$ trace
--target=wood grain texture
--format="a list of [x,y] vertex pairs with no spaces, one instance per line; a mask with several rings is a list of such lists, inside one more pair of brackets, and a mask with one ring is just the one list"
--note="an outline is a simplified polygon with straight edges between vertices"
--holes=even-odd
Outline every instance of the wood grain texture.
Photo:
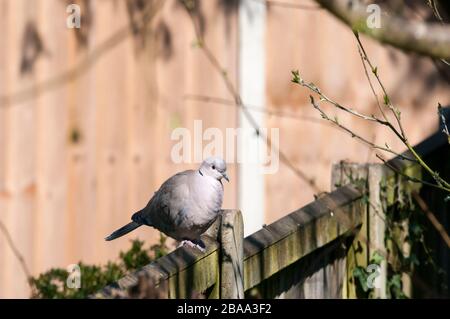
[[[296,211],[246,238],[244,242],[244,287],[246,291],[257,285],[266,279],[310,253],[342,236],[347,236],[362,224],[359,199],[361,195],[356,189],[349,187],[344,187],[328,195],[332,205],[324,199],[320,199]],[[329,213],[338,208],[346,214],[351,222],[338,226],[335,217]]]
[[[115,284],[109,286],[91,297],[96,298],[112,298],[117,294],[116,290],[121,291],[128,291],[137,285],[139,276],[144,272],[148,279],[152,281],[156,289],[161,288],[168,293],[161,296],[168,298],[190,298],[199,297],[212,286],[218,284],[219,272],[219,246],[216,241],[207,236],[201,237],[207,248],[205,252],[201,253],[198,249],[190,247],[181,247],[134,273],[128,275],[120,280]],[[218,298],[218,294],[209,297],[214,297]],[[213,294],[217,291],[212,290]]]
[[[133,213],[143,207],[162,182],[176,172],[196,167],[198,163],[176,163],[169,157],[172,146],[171,133],[177,126],[192,129],[194,120],[202,119],[204,129],[211,127],[224,128],[237,126],[237,108],[222,105],[210,107],[200,103],[185,100],[184,95],[209,93],[219,96],[228,95],[221,78],[208,63],[202,52],[193,48],[194,32],[187,14],[176,0],[167,0],[161,9],[154,7],[155,14],[143,33],[133,33],[129,22],[143,18],[138,6],[130,11],[126,1],[73,1],[82,5],[82,14],[90,17],[80,30],[66,29],[66,2],[57,0],[16,1],[0,0],[0,23],[2,30],[0,57],[0,219],[10,231],[34,276],[55,266],[63,268],[80,261],[97,264],[116,259],[120,251],[129,248],[129,238],[141,238],[150,244],[159,238],[158,232],[150,228],[142,228],[123,240],[107,243],[103,239],[107,233],[128,221]],[[235,12],[226,10],[216,0],[201,3],[200,16],[206,24],[205,37],[226,68],[230,79],[236,81],[237,51],[228,49],[237,46]],[[0,297],[28,297],[30,292],[18,262],[0,234]],[[43,50],[27,64],[27,73],[21,72],[24,33],[28,25],[32,25],[42,41]],[[236,207],[237,191],[232,185],[225,185],[224,206]],[[229,164],[229,177],[236,182],[236,165]]]
[[220,299],[244,299],[244,277],[244,251],[243,247],[244,235],[244,230],[243,217],[240,211],[232,210],[224,210],[220,217],[221,221],[220,232]]

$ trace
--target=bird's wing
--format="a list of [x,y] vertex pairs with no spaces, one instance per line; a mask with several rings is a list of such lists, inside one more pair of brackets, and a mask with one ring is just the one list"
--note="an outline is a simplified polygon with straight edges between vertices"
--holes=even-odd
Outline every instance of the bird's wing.
[[189,208],[190,194],[189,179],[190,181],[189,175],[194,173],[195,171],[188,170],[179,173],[173,176],[163,183],[158,191],[154,195],[147,205],[142,211],[141,218],[145,220],[147,224],[152,226],[166,233],[172,232],[176,227],[181,215]]

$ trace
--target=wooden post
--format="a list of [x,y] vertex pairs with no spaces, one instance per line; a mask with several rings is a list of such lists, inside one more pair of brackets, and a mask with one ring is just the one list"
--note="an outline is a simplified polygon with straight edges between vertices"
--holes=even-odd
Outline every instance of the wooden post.
[[244,271],[243,264],[243,247],[244,231],[242,213],[238,210],[223,210],[221,218],[220,230],[219,234],[220,250],[220,299],[244,299],[244,280],[243,275]]
[[368,245],[369,259],[376,253],[377,253],[384,257],[380,263],[378,271],[377,284],[374,288],[374,298],[379,298],[386,299],[387,295],[386,289],[387,275],[387,252],[385,242],[385,236],[386,229],[385,218],[386,218],[381,195],[381,182],[386,179],[385,168],[382,164],[369,164],[368,171],[368,185],[369,195],[368,218],[368,235],[370,245]]
[[[355,266],[367,267],[368,263],[368,251],[366,241],[368,231],[367,218],[367,207],[365,207],[362,218],[363,222],[360,232],[356,236],[352,244],[349,248],[347,255],[346,268],[346,275],[343,284],[342,297],[346,299],[353,299],[358,297],[355,283],[352,279],[353,275],[351,271]],[[332,166],[331,189],[332,191],[347,184],[361,179],[366,180],[368,175],[367,171],[368,169],[365,164],[361,164],[341,162]],[[366,191],[364,189],[360,191]]]
[[[386,291],[387,269],[385,239],[385,219],[382,200],[380,195],[382,179],[386,179],[386,171],[384,165],[380,164],[366,164],[340,163],[333,166],[332,179],[332,189],[349,183],[361,184],[357,180],[365,180],[363,187],[368,193],[369,199],[367,204],[365,221],[360,233],[357,237],[354,244],[358,242],[362,246],[354,251],[350,250],[347,263],[348,267],[350,268],[356,265],[364,267],[368,266],[371,258],[376,251],[385,257],[382,261],[378,270],[377,283],[377,287],[374,287],[374,298],[386,298]],[[348,281],[344,283],[347,289],[344,289],[344,298],[355,298],[357,297],[354,285]],[[353,274],[348,274],[348,280]],[[360,254],[355,252],[360,250]]]

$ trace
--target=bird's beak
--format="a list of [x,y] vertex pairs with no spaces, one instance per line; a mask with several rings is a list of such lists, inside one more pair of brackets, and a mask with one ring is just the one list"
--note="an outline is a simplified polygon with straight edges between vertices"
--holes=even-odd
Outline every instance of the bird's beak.
[[223,173],[222,174],[223,178],[226,180],[228,181],[226,182],[229,182],[229,178],[227,174],[225,172]]

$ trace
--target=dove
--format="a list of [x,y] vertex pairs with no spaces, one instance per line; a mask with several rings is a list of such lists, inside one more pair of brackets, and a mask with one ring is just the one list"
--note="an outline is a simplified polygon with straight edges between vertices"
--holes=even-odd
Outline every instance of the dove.
[[211,225],[216,220],[222,205],[224,189],[223,188],[222,179],[229,181],[227,174],[225,161],[219,157],[209,157],[203,161],[197,170],[188,170],[175,174],[163,183],[144,208],[132,215],[131,222],[115,231],[104,240],[110,241],[125,235],[143,225],[155,228],[184,245],[194,246],[204,252],[205,246],[200,237]]

